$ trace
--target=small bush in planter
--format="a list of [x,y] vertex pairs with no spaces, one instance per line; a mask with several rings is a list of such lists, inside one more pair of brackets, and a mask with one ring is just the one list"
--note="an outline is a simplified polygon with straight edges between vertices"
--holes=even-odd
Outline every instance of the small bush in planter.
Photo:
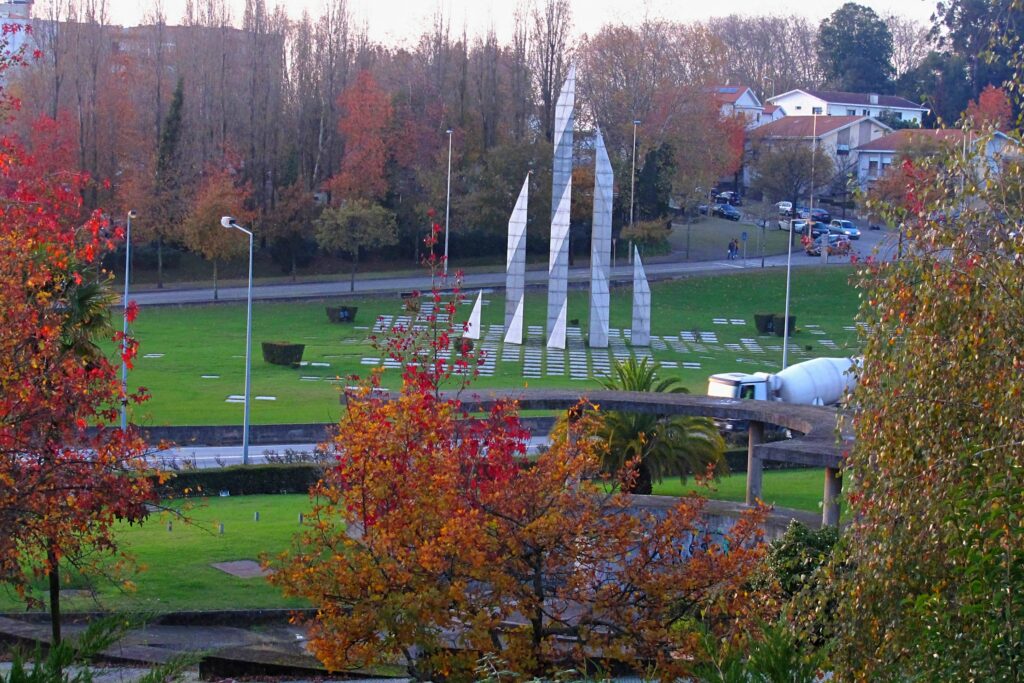
[[756,313],[754,315],[754,320],[756,329],[759,334],[771,334],[774,330],[773,324],[774,314]]
[[329,306],[325,309],[328,318],[330,322],[341,323],[350,323],[354,322],[358,307],[350,306],[341,306],[335,307]]
[[[775,315],[773,319],[774,334],[780,337],[784,336],[786,330],[785,326],[786,322],[786,317],[783,315]],[[791,335],[795,330],[795,318],[797,317],[791,315],[788,319],[788,330]]]
[[301,362],[305,346],[304,344],[295,344],[285,341],[280,342],[262,342],[262,351],[265,362],[272,364],[290,366],[297,365]]

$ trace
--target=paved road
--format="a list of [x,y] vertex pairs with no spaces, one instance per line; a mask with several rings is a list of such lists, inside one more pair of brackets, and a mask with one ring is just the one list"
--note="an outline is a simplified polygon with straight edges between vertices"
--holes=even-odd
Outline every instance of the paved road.
[[[344,276],[339,281],[306,283],[259,285],[254,288],[254,300],[315,299],[350,295],[348,277]],[[646,274],[650,280],[664,279],[692,274],[723,273],[759,268],[761,264],[760,258],[751,257],[745,260],[693,262],[670,261],[645,264]],[[213,290],[209,288],[167,289],[132,293],[129,297],[142,306],[214,303]],[[430,278],[425,276],[404,276],[356,280],[355,294],[391,293],[416,290],[425,291],[431,288]],[[855,250],[862,259],[877,249],[879,258],[890,258],[895,251],[895,233],[865,230],[861,239],[852,243]],[[504,286],[506,275],[502,272],[466,274],[462,289],[467,290]],[[246,287],[225,287],[219,289],[219,301],[226,302],[244,301],[247,295]],[[791,261],[794,267],[821,265],[821,259],[807,257],[797,244]],[[547,270],[535,269],[527,272],[526,280],[528,285],[544,285],[548,280]],[[589,267],[575,267],[569,271],[569,282],[583,283],[590,279]],[[629,280],[632,276],[632,266],[622,265],[613,269],[612,279]],[[765,258],[765,267],[785,267],[787,258],[784,254]],[[833,257],[830,264],[848,264],[850,259]],[[757,230],[754,226],[742,226],[738,229]]]

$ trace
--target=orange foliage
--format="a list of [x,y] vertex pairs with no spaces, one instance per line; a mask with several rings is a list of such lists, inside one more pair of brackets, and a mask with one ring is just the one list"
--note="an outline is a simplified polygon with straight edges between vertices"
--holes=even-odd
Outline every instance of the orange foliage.
[[[668,679],[684,676],[702,656],[693,624],[700,621],[725,642],[737,642],[753,619],[771,613],[771,601],[754,599],[747,585],[762,556],[760,527],[765,511],[750,510],[722,537],[710,535],[702,517],[702,501],[692,498],[656,515],[631,507],[633,499],[599,476],[598,442],[586,437],[594,427],[593,406],[581,404],[569,438],[557,441],[529,467],[522,461],[528,437],[514,403],[499,401],[484,415],[469,416],[456,395],[438,392],[445,378],[469,376],[479,359],[434,315],[426,329],[401,331],[384,346],[404,369],[402,387],[392,401],[378,395],[378,374],[348,396],[348,410],[330,447],[335,461],[311,493],[316,506],[294,549],[278,558],[272,580],[289,594],[309,598],[319,610],[311,629],[311,648],[330,669],[344,669],[384,661],[401,661],[416,679],[468,680],[481,654],[492,653],[518,675],[541,675],[594,660],[624,663]],[[433,295],[438,312],[456,314],[458,307]],[[446,360],[455,345],[454,361]]]
[[1009,129],[1012,118],[1012,105],[1006,92],[1001,88],[988,84],[982,91],[977,100],[970,101],[964,115],[972,121],[975,128],[984,128],[992,126],[999,130],[1005,131]]
[[387,191],[385,168],[388,156],[388,144],[386,139],[393,114],[389,96],[379,86],[369,71],[361,71],[357,77],[355,83],[340,95],[338,103],[343,113],[337,125],[345,140],[345,150],[339,170],[327,183],[334,196],[335,202],[350,198],[369,199],[380,199]]

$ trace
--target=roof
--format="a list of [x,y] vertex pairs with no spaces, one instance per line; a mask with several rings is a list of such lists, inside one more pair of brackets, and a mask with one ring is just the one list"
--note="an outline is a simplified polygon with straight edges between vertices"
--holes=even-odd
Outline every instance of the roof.
[[[927,107],[913,102],[903,97],[892,95],[888,95],[839,91],[803,89],[795,89],[772,98],[774,100],[784,97],[792,93],[802,92],[831,104],[858,106],[877,106],[894,109],[910,109],[924,112],[928,111]],[[870,101],[872,96],[877,97],[877,102]]]
[[780,108],[778,105],[771,103],[765,103],[763,107],[763,114],[774,114],[774,112]]
[[[857,151],[872,152],[896,152],[913,142],[929,139],[956,145],[963,143],[965,133],[962,129],[952,128],[945,128],[941,129],[904,129],[898,130],[857,147]],[[1005,134],[996,131],[997,136],[1006,138]],[[974,140],[981,136],[974,135]]]
[[[751,134],[760,137],[797,138],[806,138],[819,137],[862,121],[868,120],[875,121],[865,116],[823,116],[787,116],[777,120],[769,122],[755,129]],[[882,123],[874,122],[878,125],[885,127]]]
[[[709,89],[715,99],[722,103],[735,104],[746,92],[751,90],[748,86],[732,85],[714,85],[709,87]],[[757,101],[756,95],[751,91],[752,98]]]

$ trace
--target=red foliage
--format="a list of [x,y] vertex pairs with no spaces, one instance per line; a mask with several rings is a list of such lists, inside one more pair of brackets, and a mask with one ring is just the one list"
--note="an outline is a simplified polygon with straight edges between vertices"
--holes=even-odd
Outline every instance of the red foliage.
[[[122,396],[117,367],[107,358],[83,353],[69,342],[79,331],[71,302],[77,288],[93,277],[96,260],[115,246],[107,224],[97,212],[81,222],[81,176],[68,175],[54,184],[9,140],[0,142],[0,297],[0,459],[0,579],[24,596],[31,578],[48,573],[62,559],[80,563],[86,556],[100,558],[117,550],[112,529],[118,519],[138,520],[146,516],[146,504],[154,498],[145,457],[147,446],[137,433],[108,427],[117,420]],[[144,390],[124,398],[130,401],[145,400]],[[124,358],[133,359],[137,345],[129,344]]]
[[357,77],[355,83],[342,93],[337,103],[343,112],[337,126],[345,139],[345,150],[339,171],[328,181],[328,185],[335,197],[335,202],[351,198],[374,200],[381,198],[387,192],[387,180],[385,176],[385,166],[388,156],[388,145],[386,139],[393,114],[389,96],[379,86],[369,71],[361,71]]
[[1009,129],[1012,118],[1012,107],[1009,96],[1003,89],[989,84],[982,90],[977,100],[970,101],[964,115],[971,120],[974,128],[984,128],[992,126],[999,130],[1005,131]]

